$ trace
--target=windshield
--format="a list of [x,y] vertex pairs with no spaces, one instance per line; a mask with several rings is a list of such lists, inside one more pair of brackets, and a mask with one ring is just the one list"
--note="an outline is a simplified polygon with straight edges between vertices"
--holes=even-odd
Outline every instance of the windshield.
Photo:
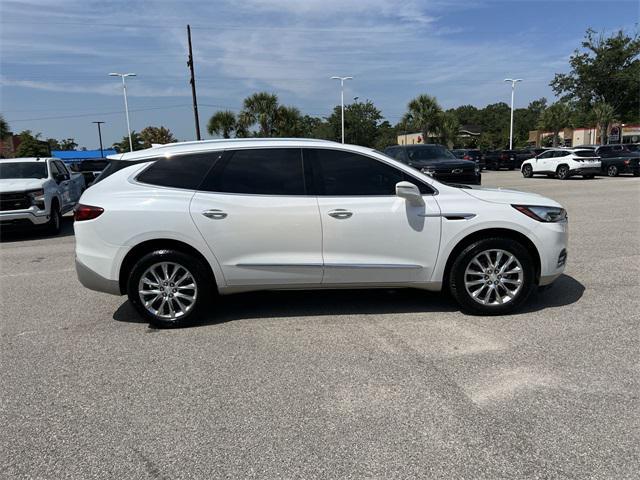
[[46,162],[0,162],[0,179],[20,179],[24,178],[43,179],[48,177],[48,174]]
[[432,147],[414,148],[408,151],[408,156],[410,160],[428,160],[457,159],[451,152],[446,149],[442,147],[437,147],[436,146]]

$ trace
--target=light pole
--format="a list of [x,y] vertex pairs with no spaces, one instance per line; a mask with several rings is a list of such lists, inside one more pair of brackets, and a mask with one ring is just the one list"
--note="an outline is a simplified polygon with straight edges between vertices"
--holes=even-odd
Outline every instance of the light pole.
[[108,75],[113,76],[121,77],[122,80],[123,90],[127,126],[127,130],[129,139],[130,151],[133,151],[133,147],[132,142],[130,125],[129,116],[125,78],[128,77],[134,77],[137,75],[134,73],[117,73],[113,72]]
[[345,77],[333,76],[330,78],[333,79],[340,80],[341,86],[341,115],[342,119],[341,122],[342,129],[341,127],[342,133],[342,141],[343,145],[345,143],[344,126],[344,81],[347,80],[354,78],[350,76]]
[[100,148],[101,154],[101,158],[104,158],[103,149],[103,144],[101,134],[101,124],[103,124],[106,122],[102,121],[94,121],[91,123],[97,124],[99,136]]
[[514,100],[515,84],[522,81],[522,79],[504,79],[505,82],[511,82],[512,89],[511,92],[511,105],[510,128],[510,138],[509,149],[512,150],[513,148],[513,127],[514,119],[513,121],[514,115]]

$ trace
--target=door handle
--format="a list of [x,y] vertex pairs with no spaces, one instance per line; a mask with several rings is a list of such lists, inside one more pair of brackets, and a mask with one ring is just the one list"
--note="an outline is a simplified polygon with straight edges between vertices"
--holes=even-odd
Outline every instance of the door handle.
[[334,218],[339,219],[346,219],[350,218],[353,214],[353,213],[347,210],[343,209],[336,209],[329,212],[328,211],[328,215]]
[[218,209],[210,209],[212,210],[207,210],[202,212],[202,216],[203,215],[208,218],[213,219],[222,219],[227,218],[228,214]]

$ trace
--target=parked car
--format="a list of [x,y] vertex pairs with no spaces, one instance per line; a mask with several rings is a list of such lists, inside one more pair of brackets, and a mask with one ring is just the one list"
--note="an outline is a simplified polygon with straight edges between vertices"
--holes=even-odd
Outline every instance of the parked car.
[[640,152],[640,143],[633,143],[631,144],[625,144],[625,146],[629,151],[636,152]]
[[79,281],[90,289],[127,296],[143,317],[157,326],[178,326],[197,320],[216,301],[217,295],[257,290],[404,287],[451,292],[464,311],[480,314],[504,314],[518,309],[537,286],[550,284],[564,271],[567,254],[567,219],[565,209],[554,201],[538,195],[514,191],[450,186],[370,148],[306,139],[237,139],[179,143],[124,154],[115,168],[85,191],[75,212],[76,264]]
[[455,157],[459,159],[474,161],[477,163],[481,170],[485,169],[486,165],[481,151],[478,149],[455,149],[451,151]]
[[466,184],[481,184],[481,175],[480,168],[475,161],[463,160],[457,159],[446,147],[436,144],[416,144],[418,145],[400,146],[395,146],[386,148],[384,153],[397,160],[437,179],[443,182]]
[[90,160],[84,160],[77,162],[70,166],[71,170],[82,174],[85,180],[85,184],[87,187],[91,185],[109,163],[109,160],[105,159],[92,159]]
[[588,145],[583,147],[594,151],[596,155],[601,158],[601,170],[598,174],[606,175],[612,177],[627,173],[636,176],[640,176],[640,153],[629,149],[627,145],[619,144],[610,144],[608,145]]
[[84,179],[81,174],[70,172],[61,160],[50,158],[18,158],[0,160],[0,224],[1,228],[16,227],[32,227],[41,226],[45,227],[52,233],[58,233],[61,225],[61,216],[74,208],[85,187]]
[[524,161],[521,167],[522,175],[526,178],[530,178],[537,174],[543,174],[565,180],[573,176],[579,175],[586,179],[590,179],[600,172],[601,164],[600,159],[594,151],[589,149],[575,149],[556,148],[547,150],[534,158]]
[[510,155],[503,150],[491,150],[483,152],[483,156],[486,167],[489,170],[497,170],[504,169],[513,170],[516,168],[516,164],[515,157]]
[[509,156],[509,160],[513,163],[514,168],[520,168],[524,161],[535,157],[547,149],[536,149],[526,148],[524,149],[504,150],[503,153]]

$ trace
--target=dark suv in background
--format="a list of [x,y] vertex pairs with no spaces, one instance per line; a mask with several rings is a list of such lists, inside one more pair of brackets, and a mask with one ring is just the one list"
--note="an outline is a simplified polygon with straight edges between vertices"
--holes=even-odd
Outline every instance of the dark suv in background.
[[630,150],[627,145],[619,144],[609,144],[607,145],[586,145],[575,148],[580,148],[593,150],[598,157],[600,157],[601,163],[601,170],[602,174],[613,177],[626,173],[632,174],[635,176],[640,176],[640,152]]
[[479,149],[455,149],[451,151],[455,157],[459,159],[473,161],[477,163],[481,170],[485,169],[485,164],[484,159],[482,153]]
[[436,144],[416,144],[418,145],[400,146],[401,145],[386,148],[384,153],[393,158],[417,169],[427,174],[440,181],[448,183],[471,184],[479,185],[481,182],[480,166],[474,161],[457,159],[446,147]]

